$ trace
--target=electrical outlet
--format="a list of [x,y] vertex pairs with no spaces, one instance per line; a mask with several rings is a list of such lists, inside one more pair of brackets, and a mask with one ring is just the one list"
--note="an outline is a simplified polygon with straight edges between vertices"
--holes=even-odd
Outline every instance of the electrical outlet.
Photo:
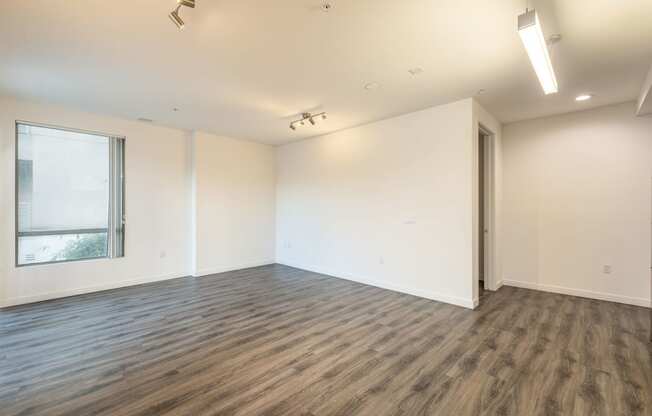
[[165,251],[161,251],[160,254],[160,258],[164,258],[166,257],[166,253]]
[[384,257],[380,256],[382,257],[379,257],[379,264],[384,265],[385,263]]
[[603,273],[606,274],[611,274],[612,272],[612,266],[610,265],[604,265],[603,268]]
[[285,243],[285,248],[290,249],[292,248],[292,246],[291,242],[287,241]]

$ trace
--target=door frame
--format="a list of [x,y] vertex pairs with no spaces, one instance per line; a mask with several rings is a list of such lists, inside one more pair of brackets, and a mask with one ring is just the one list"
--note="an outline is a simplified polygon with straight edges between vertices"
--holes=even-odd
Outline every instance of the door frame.
[[[478,133],[475,138],[476,147],[474,162],[475,166],[474,191],[474,215],[479,216],[479,204],[484,203],[484,224],[486,232],[483,234],[484,238],[484,290],[494,291],[498,289],[496,270],[496,240],[497,236],[496,227],[496,155],[497,149],[496,134],[482,124],[478,123]],[[480,234],[479,225],[479,218],[474,222],[475,250],[478,255],[474,262],[474,303],[476,307],[480,301],[477,295],[479,291],[479,238]],[[484,137],[484,201],[479,201],[479,163],[480,151],[479,146],[480,142],[479,137],[481,133]]]

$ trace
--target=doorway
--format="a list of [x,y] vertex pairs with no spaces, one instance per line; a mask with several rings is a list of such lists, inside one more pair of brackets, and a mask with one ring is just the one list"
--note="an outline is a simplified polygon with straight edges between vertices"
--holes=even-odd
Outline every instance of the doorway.
[[476,232],[477,250],[477,278],[477,289],[475,293],[479,304],[483,297],[487,295],[489,290],[494,289],[493,272],[493,229],[494,223],[493,219],[494,207],[494,177],[493,173],[494,165],[494,134],[479,124],[477,140],[477,224]]
[[485,221],[485,178],[486,174],[485,169],[485,135],[482,130],[479,130],[478,141],[478,199],[479,203],[478,204],[478,259],[479,271],[478,275],[479,279],[479,299],[482,299],[485,293],[485,236],[486,232]]

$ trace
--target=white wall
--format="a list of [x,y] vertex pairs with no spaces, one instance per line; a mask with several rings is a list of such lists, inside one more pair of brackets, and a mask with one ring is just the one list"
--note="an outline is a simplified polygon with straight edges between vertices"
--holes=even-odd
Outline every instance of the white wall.
[[275,189],[276,183],[274,147],[198,132],[193,136],[194,173],[195,182],[194,199],[196,261],[193,272],[196,276],[267,264],[275,263]]
[[[57,106],[34,103],[0,97],[0,307],[194,274],[206,274],[275,262],[275,164],[274,147],[202,133],[191,133],[144,123],[90,114]],[[15,124],[16,120],[101,132],[126,137],[126,235],[125,258],[94,260],[15,268],[14,191]]]
[[[504,194],[503,219],[503,265],[506,284],[640,305],[650,305],[650,285],[652,154],[652,118],[638,118],[634,117],[636,104],[634,102],[564,115],[506,125],[503,129],[503,190]],[[612,274],[603,274],[603,265],[611,265]]]
[[[56,106],[37,104],[0,97],[0,182],[2,198],[0,204],[0,305],[16,304],[137,283],[187,275],[189,230],[187,222],[189,203],[186,179],[188,141],[186,132],[126,120],[89,114]],[[117,259],[95,260],[15,268],[14,223],[14,187],[15,119],[126,136],[126,257]]]
[[283,146],[278,149],[277,212],[277,262],[468,307],[473,307],[473,162],[473,101],[469,99]]

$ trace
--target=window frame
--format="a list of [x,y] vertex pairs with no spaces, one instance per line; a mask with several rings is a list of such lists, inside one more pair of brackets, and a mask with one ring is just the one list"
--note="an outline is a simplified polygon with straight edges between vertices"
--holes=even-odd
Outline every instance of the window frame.
[[[125,256],[125,237],[126,231],[125,199],[126,191],[125,170],[126,136],[110,134],[100,132],[21,120],[15,120],[14,127],[14,162],[15,166],[14,175],[14,217],[15,233],[14,237],[15,263],[16,268],[105,259],[121,258]],[[109,203],[107,228],[57,230],[51,231],[37,231],[23,232],[19,231],[19,157],[19,125],[37,127],[75,133],[87,134],[105,137],[109,139]],[[21,264],[19,260],[19,237],[96,234],[107,233],[107,256],[102,256]],[[115,231],[115,222],[121,222],[120,232],[118,235]],[[121,218],[116,218],[116,210],[120,214]],[[121,253],[114,253],[118,246]],[[118,207],[119,211],[114,208]]]

